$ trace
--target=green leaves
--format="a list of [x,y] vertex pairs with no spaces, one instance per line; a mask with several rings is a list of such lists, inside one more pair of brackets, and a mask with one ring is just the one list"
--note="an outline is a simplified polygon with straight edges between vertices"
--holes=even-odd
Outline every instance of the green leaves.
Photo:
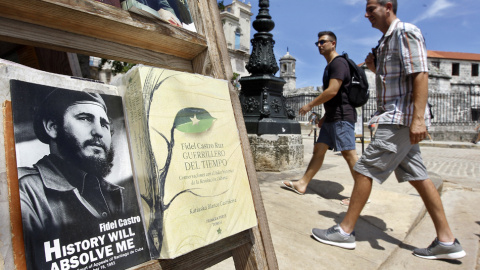
[[174,122],[174,127],[178,130],[185,133],[200,133],[205,131],[209,129],[213,124],[216,119],[211,116],[209,112],[204,109],[200,108],[196,108],[188,107],[190,108],[185,108],[179,111],[176,116]]

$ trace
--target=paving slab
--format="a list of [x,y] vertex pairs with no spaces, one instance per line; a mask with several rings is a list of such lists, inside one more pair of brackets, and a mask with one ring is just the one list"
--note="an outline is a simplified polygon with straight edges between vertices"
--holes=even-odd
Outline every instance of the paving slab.
[[[347,207],[340,204],[341,200],[350,196],[353,185],[353,180],[346,163],[340,154],[328,151],[322,168],[315,176],[309,186],[305,195],[300,195],[282,188],[281,180],[296,180],[302,176],[306,167],[279,173],[257,173],[280,269],[377,269],[405,238],[413,223],[418,222],[423,207],[423,203],[412,186],[407,183],[399,184],[393,176],[381,185],[375,183],[370,197],[371,201],[364,209],[361,217],[356,226],[357,246],[355,250],[347,250],[322,244],[311,238],[311,229],[315,227],[325,229],[341,221],[346,212]],[[294,239],[287,234],[295,235]],[[297,267],[300,262],[303,268]],[[296,258],[302,258],[301,262]]]
[[[438,270],[457,269],[477,269],[480,233],[480,213],[477,206],[480,205],[480,196],[478,196],[479,189],[465,189],[457,185],[451,184],[446,184],[442,196],[443,201],[446,214],[449,219],[449,224],[454,235],[458,238],[468,256],[459,260],[426,260],[412,256],[411,253],[401,249],[396,250],[382,266],[381,269],[434,269]],[[415,227],[405,240],[404,243],[413,246],[422,248],[427,246],[432,242],[435,237],[434,228],[430,217],[427,213],[419,224]]]
[[[340,153],[328,151],[322,169],[316,174],[303,196],[282,188],[282,180],[297,180],[302,176],[311,157],[313,148],[313,137],[304,136],[305,160],[303,167],[281,172],[257,172],[260,187],[278,263],[280,269],[433,269],[475,269],[478,262],[480,215],[478,208],[480,201],[478,181],[480,174],[475,165],[466,164],[460,158],[466,155],[475,158],[480,149],[476,145],[461,144],[462,147],[447,148],[455,143],[448,142],[441,144],[441,151],[435,144],[422,145],[422,152],[427,152],[424,158],[428,168],[435,168],[428,173],[438,189],[447,186],[442,197],[450,224],[454,233],[461,241],[468,255],[465,259],[454,262],[424,260],[411,255],[414,248],[427,246],[433,241],[435,231],[421,199],[415,189],[409,183],[398,183],[393,175],[383,184],[374,183],[369,203],[365,207],[355,229],[356,233],[357,245],[355,250],[348,250],[319,243],[311,237],[311,229],[315,227],[325,229],[341,221],[348,208],[340,204],[341,200],[350,196],[353,185],[353,180],[346,163]],[[228,259],[210,269],[234,269],[233,259]],[[456,180],[453,176],[459,175],[457,167],[462,167],[465,172]],[[445,157],[456,156],[459,164]],[[361,155],[361,144],[357,143],[357,153]],[[435,151],[424,151],[430,145]],[[448,180],[437,172],[448,175]],[[457,182],[466,182],[466,188]]]
[[[423,147],[422,150],[426,167],[442,176],[443,186],[442,199],[447,217],[454,235],[458,238],[467,254],[466,258],[456,261],[430,261],[426,260],[416,261],[415,265],[420,269],[480,269],[480,251],[479,247],[480,233],[480,212],[478,211],[480,186],[480,150],[479,145],[468,144],[468,147],[453,147],[446,149],[439,147]],[[433,225],[429,216],[427,215],[418,226],[417,225],[405,241],[405,242],[422,247],[426,244],[421,242],[430,243],[433,239],[432,234],[426,234],[432,231]],[[465,144],[454,142],[443,142],[449,145],[461,145],[465,146]],[[396,260],[396,254],[392,254],[391,261]]]

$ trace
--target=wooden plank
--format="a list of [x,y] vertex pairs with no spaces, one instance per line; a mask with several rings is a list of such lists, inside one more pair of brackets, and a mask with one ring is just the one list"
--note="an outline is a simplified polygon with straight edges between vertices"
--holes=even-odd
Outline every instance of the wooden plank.
[[[269,229],[265,210],[262,199],[252,155],[244,120],[240,102],[237,93],[229,83],[231,99],[242,146],[246,166],[258,221],[258,228],[251,229],[254,244],[248,252],[245,250],[237,250],[234,254],[234,261],[238,267],[253,267],[253,269],[278,269],[278,265]],[[199,13],[203,15],[203,22],[200,26],[204,27],[205,35],[207,39],[208,50],[208,55],[206,59],[201,56],[194,60],[194,70],[200,66],[202,62],[211,65],[212,73],[213,77],[229,80],[233,77],[233,73],[227,50],[226,42],[218,11],[217,2],[213,0],[204,1],[198,3],[199,9]]]
[[[232,255],[234,259],[235,269],[248,269],[255,270],[260,269],[259,267],[259,263],[257,260],[256,261],[257,257],[254,253],[254,246],[252,243],[248,243],[236,249],[232,252]],[[263,269],[267,269],[266,267]]]
[[204,269],[212,266],[231,256],[231,251],[243,245],[253,242],[248,231],[245,231],[229,237],[228,237],[217,242],[193,251],[177,258],[165,260],[153,260],[138,266],[134,269],[150,270],[157,269],[167,270],[174,269]]
[[12,238],[12,252],[14,259],[14,263],[17,270],[21,270],[26,269],[26,265],[24,247],[22,218],[20,208],[20,198],[18,182],[18,174],[16,162],[15,144],[12,112],[11,103],[10,101],[5,101],[3,105],[4,144],[5,148],[6,169],[8,188],[8,192],[11,230]]
[[[253,249],[249,256],[256,256],[256,266],[259,269],[278,269],[278,265],[272,241],[267,218],[256,173],[253,156],[246,129],[241,106],[237,93],[229,83],[230,88],[231,98],[242,145],[243,152],[253,198],[258,220],[258,228],[251,229],[255,239]],[[215,24],[217,36],[217,43],[212,45],[218,48],[220,60],[222,64],[226,69],[227,77],[228,81],[232,78],[233,74],[226,44],[226,42],[220,18],[219,12],[211,12],[212,20]],[[216,1],[210,0],[210,10],[218,10]]]
[[[238,247],[251,242],[252,240],[248,231],[245,231],[223,239],[216,243],[206,246],[195,251],[187,254],[181,257],[171,260],[161,260],[160,264],[163,270],[172,269],[204,269],[211,266],[212,258],[230,251]],[[220,262],[213,260],[217,263]]]
[[68,60],[68,62],[72,71],[73,75],[74,76],[78,77],[82,77],[82,74],[80,66],[79,61],[77,54],[68,52],[66,53]]
[[[176,268],[171,268],[180,270],[187,269],[192,270],[199,269],[205,269],[209,267],[213,266],[227,259],[232,256],[231,252],[227,252],[219,254],[215,254],[215,256],[211,256],[211,254],[207,257],[206,257],[204,261],[198,262],[189,262],[189,264],[185,264],[180,267]],[[150,261],[143,264],[137,266],[131,269],[140,270],[162,270],[164,269],[159,262],[160,261]]]
[[[208,76],[211,74],[211,67],[209,53],[207,49],[204,52],[196,56],[192,61],[194,72],[200,74]],[[205,37],[206,30],[206,26],[202,17],[199,2],[194,0],[187,0],[189,5],[191,14],[196,26],[197,32]]]
[[230,61],[227,63],[224,62],[224,58],[220,55],[220,47],[226,47],[226,43],[218,11],[217,2],[212,0],[198,1],[198,11],[202,16],[202,22],[199,23],[204,30],[204,34],[207,40],[208,49],[207,49],[209,61],[207,60],[208,65],[206,69],[208,73],[206,75],[221,79],[229,80],[233,74],[231,67]]
[[81,35],[60,30],[53,29],[33,24],[13,20],[0,17],[0,39],[8,42],[46,48],[55,50],[72,52],[132,63],[138,63],[182,71],[193,72],[191,61],[177,57],[158,52],[127,45]]
[[[229,81],[233,73],[231,68],[222,27],[217,7],[217,2],[213,0],[188,0],[199,34],[195,33],[133,14],[92,0],[20,0],[12,1],[0,0],[3,7],[0,11],[0,39],[17,43],[91,55],[134,63],[143,63],[171,69],[195,72]],[[151,261],[136,268],[141,269],[205,269],[233,255],[236,268],[249,269],[278,269],[265,211],[262,201],[254,164],[238,96],[230,83],[229,88],[243,151],[258,220],[258,226],[172,260]]]
[[[173,26],[159,20],[154,20],[108,5],[92,0],[0,0],[0,17],[3,17],[60,30],[109,41],[134,47],[139,47],[152,51],[175,56],[185,59],[191,60],[206,49],[206,40],[201,35],[185,29]],[[12,24],[10,27],[15,28]]]

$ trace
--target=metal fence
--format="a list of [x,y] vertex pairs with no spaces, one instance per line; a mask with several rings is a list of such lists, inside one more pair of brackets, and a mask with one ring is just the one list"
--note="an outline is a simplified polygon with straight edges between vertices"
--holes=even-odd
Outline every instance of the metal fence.
[[429,103],[432,104],[432,112],[434,116],[431,124],[438,125],[449,125],[454,123],[457,125],[469,125],[480,120],[480,93],[450,93],[446,94],[440,93],[434,93],[429,95]]
[[[471,125],[480,120],[480,93],[474,93],[469,92],[465,93],[429,93],[428,101],[432,106],[432,113],[434,117],[431,124],[440,126],[445,125]],[[300,108],[314,99],[317,95],[301,95],[295,96],[286,97],[287,103],[295,112],[297,116],[296,121],[308,121],[308,115],[304,116],[300,116],[298,112]],[[371,97],[365,106],[363,106],[364,114],[364,122],[368,122],[376,110],[376,104],[375,97]],[[317,106],[313,110],[321,115],[322,110],[322,106]]]
[[[307,115],[301,116],[299,113],[300,108],[307,104],[315,99],[318,95],[314,95],[312,94],[308,95],[286,96],[286,105],[293,109],[293,112],[294,110],[296,116],[295,120],[298,121],[308,121],[308,117],[309,117],[311,113],[305,114]],[[312,109],[312,112],[316,112],[318,115],[322,115],[322,106],[317,106]]]

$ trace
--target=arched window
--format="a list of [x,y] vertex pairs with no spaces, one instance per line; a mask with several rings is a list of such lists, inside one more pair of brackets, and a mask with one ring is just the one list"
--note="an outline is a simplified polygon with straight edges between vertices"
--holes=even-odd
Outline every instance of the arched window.
[[238,27],[235,32],[235,49],[240,49],[240,41],[241,31]]

